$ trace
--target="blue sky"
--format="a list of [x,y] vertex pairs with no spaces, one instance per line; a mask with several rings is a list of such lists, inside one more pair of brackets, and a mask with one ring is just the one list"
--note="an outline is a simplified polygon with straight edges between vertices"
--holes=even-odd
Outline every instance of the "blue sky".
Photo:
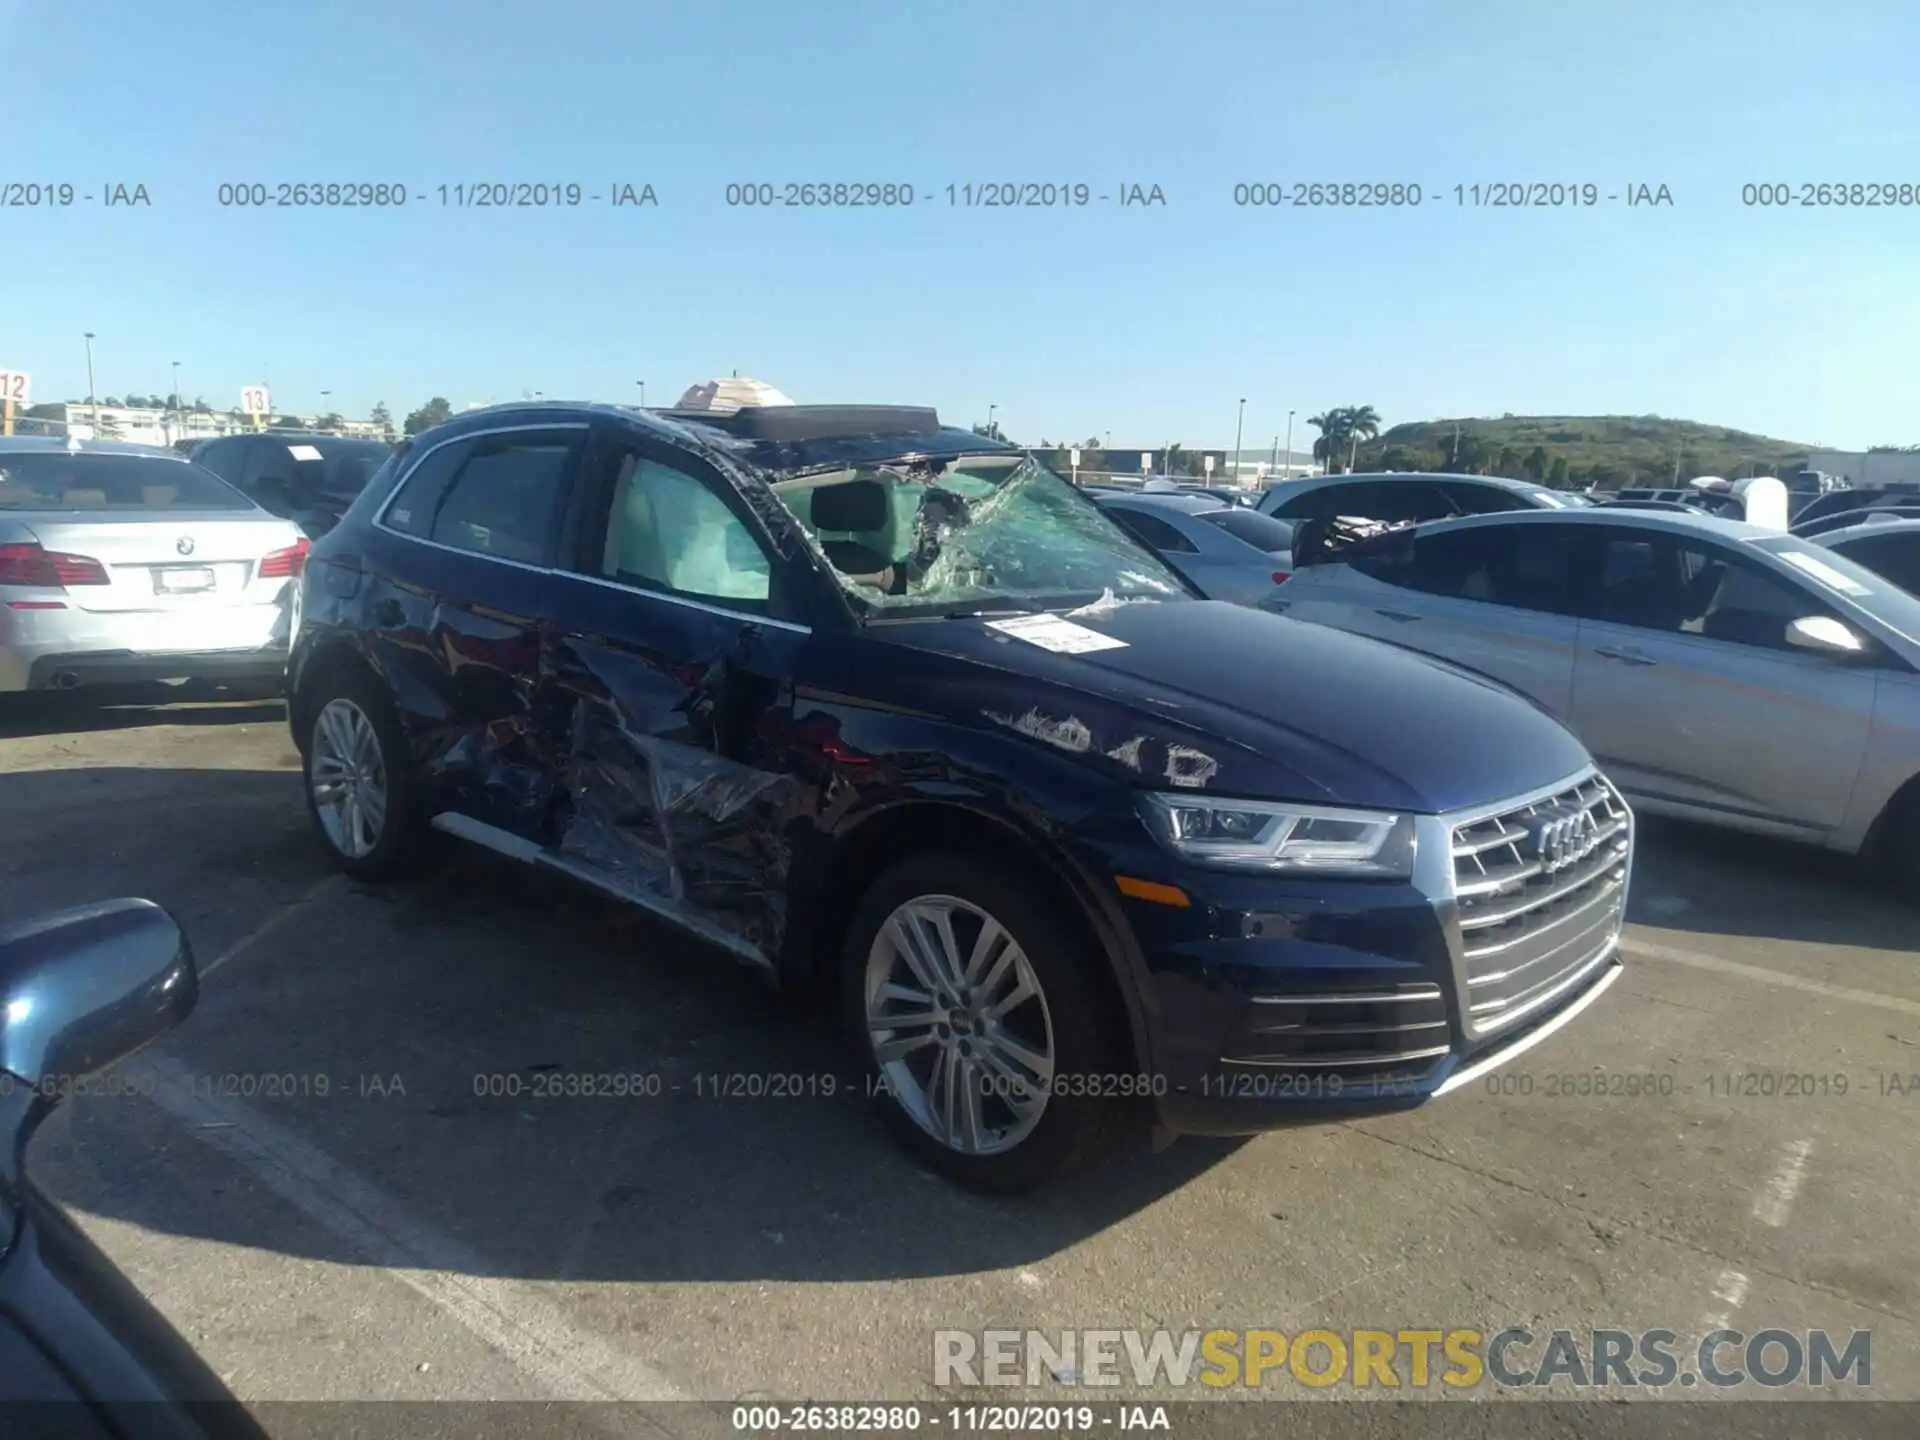
[[[1741,3],[1145,3],[1083,0],[698,5],[332,0],[328,4],[0,0],[0,180],[145,184],[151,208],[0,209],[0,367],[32,370],[37,400],[85,394],[84,330],[93,329],[100,394],[166,390],[177,359],[186,391],[227,406],[266,370],[279,408],[407,411],[435,392],[458,404],[521,394],[669,400],[690,382],[739,369],[807,401],[934,403],[952,419],[983,419],[990,402],[1018,439],[1112,432],[1114,444],[1230,444],[1241,395],[1250,448],[1327,405],[1372,403],[1386,420],[1510,413],[1666,413],[1834,446],[1920,442],[1920,210],[1746,209],[1745,181],[1920,181],[1920,8],[1909,0]],[[503,211],[442,208],[430,186],[494,180],[653,184],[658,208]],[[985,210],[948,207],[945,185],[1004,180],[1161,185],[1164,209]],[[401,212],[237,211],[216,204],[221,181],[399,181],[415,196]],[[1672,207],[1522,211],[1458,207],[1452,186],[1510,180],[1669,185]],[[745,211],[725,205],[729,181],[905,181],[926,197],[905,211]],[[1418,210],[1259,210],[1233,205],[1237,181],[1395,180],[1425,187]]]

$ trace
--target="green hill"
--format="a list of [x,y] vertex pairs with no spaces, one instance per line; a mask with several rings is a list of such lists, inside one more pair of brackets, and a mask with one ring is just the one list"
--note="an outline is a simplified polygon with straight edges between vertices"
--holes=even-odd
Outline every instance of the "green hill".
[[1812,446],[1697,422],[1652,416],[1510,416],[1449,419],[1398,424],[1359,446],[1355,469],[1428,470],[1527,476],[1582,487],[1597,484],[1606,488],[1672,483],[1677,462],[1681,481],[1707,474],[1739,479],[1750,473],[1790,474],[1803,465]]

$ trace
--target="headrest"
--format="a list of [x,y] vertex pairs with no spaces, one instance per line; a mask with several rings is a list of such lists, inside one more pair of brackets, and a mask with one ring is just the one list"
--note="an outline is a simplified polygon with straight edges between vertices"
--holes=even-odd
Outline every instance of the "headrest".
[[888,488],[879,481],[867,479],[839,483],[817,489],[812,494],[811,516],[814,526],[820,530],[842,532],[872,532],[882,530],[891,518]]

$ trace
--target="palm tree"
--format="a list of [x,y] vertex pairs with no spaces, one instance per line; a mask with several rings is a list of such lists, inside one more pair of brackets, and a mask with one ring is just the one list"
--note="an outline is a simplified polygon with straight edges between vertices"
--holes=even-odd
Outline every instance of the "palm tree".
[[1352,471],[1359,440],[1363,438],[1370,440],[1378,437],[1380,429],[1378,414],[1371,405],[1353,406],[1341,411],[1349,447],[1348,472]]
[[1326,472],[1331,473],[1338,450],[1345,440],[1345,427],[1347,411],[1336,408],[1308,418],[1307,423],[1321,432],[1320,438],[1315,441],[1312,452],[1316,459],[1322,460]]

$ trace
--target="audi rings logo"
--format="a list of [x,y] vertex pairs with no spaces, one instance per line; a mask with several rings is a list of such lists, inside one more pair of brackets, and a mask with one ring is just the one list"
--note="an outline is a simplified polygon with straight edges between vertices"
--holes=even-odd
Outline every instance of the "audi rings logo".
[[1552,874],[1571,866],[1592,853],[1600,843],[1599,826],[1587,809],[1557,808],[1534,818],[1529,827],[1532,832],[1536,851],[1545,873]]
[[195,549],[195,540],[190,536],[180,536],[176,542],[176,552],[183,556],[189,556],[193,554]]

